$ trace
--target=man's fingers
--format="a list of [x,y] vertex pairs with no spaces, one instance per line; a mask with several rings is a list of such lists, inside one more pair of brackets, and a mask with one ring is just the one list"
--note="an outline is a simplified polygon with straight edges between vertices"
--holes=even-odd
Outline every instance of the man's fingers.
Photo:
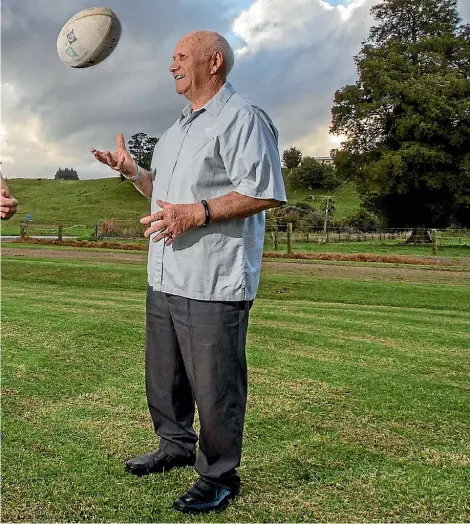
[[165,239],[165,245],[169,245],[173,242],[174,238],[170,232],[166,231],[162,231],[152,239],[153,242],[157,242],[163,239]]
[[162,208],[163,209],[172,205],[172,204],[169,203],[165,201],[159,200],[156,201],[156,202],[158,206]]
[[161,221],[157,222],[159,223],[154,224],[147,228],[144,232],[144,236],[147,238],[152,234],[156,232],[158,232],[163,233],[166,229],[166,225]]
[[7,219],[11,217],[15,214],[16,210],[17,209],[13,210],[9,209],[11,210],[6,211],[0,210],[0,217],[3,219]]
[[6,213],[11,212],[16,212],[17,206],[15,205],[11,205],[13,206],[1,206],[0,209],[1,211]]
[[123,133],[118,133],[117,136],[117,148],[118,150],[122,149],[126,149],[125,141]]
[[18,202],[15,198],[11,197],[11,198],[2,196],[1,200],[1,204],[0,204],[2,208],[5,207],[12,207],[17,206]]
[[107,160],[106,156],[103,152],[92,149],[91,151],[95,158],[99,161],[107,164]]
[[154,222],[163,220],[163,214],[161,211],[155,213],[151,215],[146,216],[140,219],[140,223],[145,225]]
[[111,152],[107,151],[105,155],[106,155],[106,159],[109,166],[113,169],[117,168],[116,167],[116,162]]

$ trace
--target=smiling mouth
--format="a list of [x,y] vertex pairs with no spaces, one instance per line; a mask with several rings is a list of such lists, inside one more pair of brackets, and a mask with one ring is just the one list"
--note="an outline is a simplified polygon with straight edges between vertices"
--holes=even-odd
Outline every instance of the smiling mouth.
[[175,78],[175,80],[180,80],[184,78],[184,75],[177,75]]

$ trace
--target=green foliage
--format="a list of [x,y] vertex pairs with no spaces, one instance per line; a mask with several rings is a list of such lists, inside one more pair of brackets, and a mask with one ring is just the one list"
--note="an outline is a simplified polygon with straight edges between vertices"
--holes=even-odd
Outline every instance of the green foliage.
[[348,154],[342,159],[348,169],[354,168],[358,188],[367,206],[382,215],[391,227],[404,227],[426,225],[430,227],[446,227],[453,221],[470,226],[470,26],[460,26],[455,0],[385,0],[371,10],[379,24],[372,28],[368,39],[355,59],[360,79],[353,85],[349,85],[336,92],[331,131],[336,134],[344,133],[348,138],[343,150]]
[[304,188],[312,190],[316,188],[323,188],[330,190],[338,186],[342,181],[339,174],[335,171],[334,167],[328,164],[320,162],[311,157],[304,157],[302,160],[301,165],[293,170],[290,176],[290,183],[295,188]]
[[56,173],[54,178],[57,180],[79,180],[78,176],[77,171],[72,168],[59,168]]
[[360,209],[350,214],[343,222],[346,225],[356,230],[366,232],[371,232],[379,230],[380,223],[379,218],[373,213],[363,208]]
[[286,168],[290,170],[297,168],[300,164],[302,160],[302,156],[301,151],[294,147],[291,147],[290,149],[283,151],[282,158],[283,163]]
[[347,179],[355,180],[360,169],[355,162],[355,157],[346,150],[333,149],[330,153],[332,158],[335,171],[336,175],[339,179],[343,181]]
[[128,148],[129,152],[137,164],[143,168],[149,171],[151,168],[152,159],[155,146],[159,139],[155,137],[149,137],[145,132],[140,132],[131,136],[128,142]]
[[292,223],[295,230],[306,230],[312,227],[320,227],[322,223],[322,218],[320,214],[315,211],[312,207],[305,203],[300,204],[302,205],[286,205],[279,208],[272,209],[267,214],[268,218],[268,226],[285,228],[288,223]]

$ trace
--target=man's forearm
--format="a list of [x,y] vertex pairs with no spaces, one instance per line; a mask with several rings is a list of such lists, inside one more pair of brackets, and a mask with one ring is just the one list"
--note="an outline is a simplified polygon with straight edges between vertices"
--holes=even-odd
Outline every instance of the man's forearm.
[[[259,199],[246,196],[236,192],[232,192],[226,195],[207,200],[209,209],[211,222],[217,222],[221,221],[245,218],[270,208],[279,206],[282,202],[272,199]],[[199,214],[204,224],[205,218],[204,206],[198,203],[199,209]]]
[[144,169],[141,169],[142,173],[140,178],[137,181],[133,182],[134,185],[138,191],[149,199],[151,199],[153,186],[151,173]]

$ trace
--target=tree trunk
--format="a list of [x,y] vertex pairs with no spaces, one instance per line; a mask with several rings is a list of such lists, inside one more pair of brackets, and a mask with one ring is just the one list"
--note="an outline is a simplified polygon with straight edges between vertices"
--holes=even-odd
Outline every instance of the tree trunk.
[[432,243],[433,241],[430,233],[427,229],[423,228],[414,228],[410,236],[406,241],[407,244],[425,244]]

